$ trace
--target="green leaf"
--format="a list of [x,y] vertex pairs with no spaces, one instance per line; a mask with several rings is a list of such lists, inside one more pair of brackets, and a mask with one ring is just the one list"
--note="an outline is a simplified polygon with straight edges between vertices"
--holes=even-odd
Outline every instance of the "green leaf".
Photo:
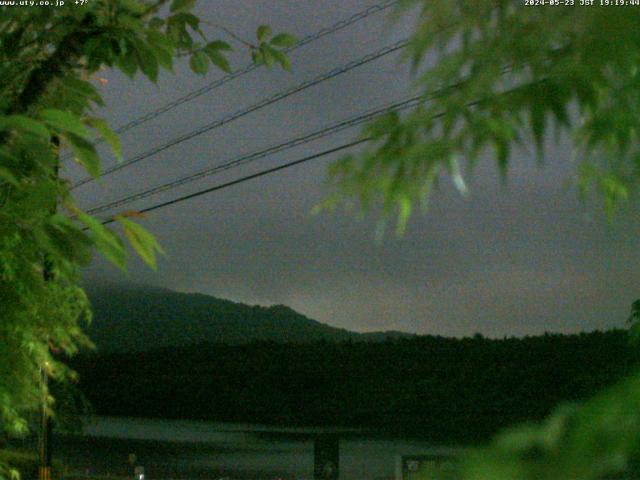
[[269,47],[266,44],[261,47],[263,63],[269,69],[273,66],[274,60],[275,59],[273,54],[272,53],[273,49]]
[[6,148],[2,147],[0,150],[0,178],[11,185],[18,186],[19,182],[18,174],[13,171],[22,163],[21,160],[11,154]]
[[197,0],[173,0],[170,8],[170,12],[174,13],[175,12],[187,11],[191,10],[194,6]]
[[465,182],[462,176],[457,155],[450,155],[448,162],[448,168],[454,184],[460,194],[465,196],[469,193]]
[[252,60],[254,64],[259,65],[263,64],[264,62],[264,57],[262,49],[255,49],[253,50],[252,51]]
[[70,132],[77,136],[91,141],[91,135],[89,131],[78,116],[71,113],[60,110],[52,109],[47,109],[40,112],[40,118],[49,126],[62,132]]
[[68,261],[83,265],[88,263],[91,258],[91,253],[90,249],[92,244],[87,235],[78,228],[67,218],[59,214],[53,214],[40,231],[36,233],[39,242],[45,251]]
[[264,44],[261,46],[262,56],[263,60],[268,69],[272,67],[274,61],[276,61],[281,65],[284,70],[290,71],[291,66],[290,61],[286,54],[272,47],[268,44]]
[[530,119],[532,130],[537,146],[538,150],[541,151],[543,146],[546,116],[546,111],[544,105],[540,102],[533,102],[531,105],[530,115]]
[[230,73],[231,69],[230,65],[227,59],[224,55],[220,53],[218,49],[214,49],[208,48],[208,44],[203,51],[207,54],[212,63],[225,72]]
[[173,71],[173,61],[174,57],[173,53],[167,52],[166,50],[152,46],[152,48],[156,55],[157,60],[160,66],[166,69],[166,70]]
[[218,40],[210,42],[205,46],[205,50],[207,51],[211,50],[212,51],[217,51],[221,50],[224,51],[231,51],[232,47],[226,42]]
[[207,73],[209,68],[209,63],[207,58],[207,54],[202,51],[197,51],[191,56],[190,63],[190,67],[195,73],[203,75]]
[[195,31],[199,30],[200,19],[196,16],[190,13],[182,12],[178,13],[170,18],[170,22],[180,24],[184,27],[184,25],[188,25]]
[[51,212],[56,203],[56,199],[58,194],[58,185],[51,177],[42,181],[37,182],[29,186],[27,195],[22,202],[16,204],[16,211],[21,217],[30,218],[42,218],[43,214],[46,215]]
[[11,116],[0,117],[0,131],[4,131],[14,129],[20,130],[24,132],[29,133],[47,140],[50,140],[51,134],[47,127],[46,127],[41,123],[29,117],[21,115],[9,115]]
[[298,42],[297,38],[292,35],[285,33],[280,33],[272,38],[270,42],[274,46],[281,47],[285,48],[292,47]]
[[153,51],[154,54],[159,65],[168,70],[173,71],[173,62],[176,48],[173,40],[167,35],[161,32],[153,30],[147,31],[147,39],[146,46]]
[[120,5],[130,12],[139,15],[145,13],[147,6],[137,0],[119,0]]
[[14,186],[18,186],[19,184],[18,178],[7,168],[2,166],[0,166],[0,180],[2,180]]
[[510,151],[509,145],[507,142],[500,140],[494,140],[494,146],[496,153],[497,159],[497,163],[501,178],[502,182],[506,181],[507,177],[509,163],[508,163]]
[[168,35],[158,31],[152,30],[147,32],[148,43],[162,48],[170,52],[175,50],[175,46],[173,42]]
[[258,41],[260,42],[264,42],[271,36],[272,32],[271,28],[269,26],[265,25],[260,25],[257,29],[256,36]]
[[141,41],[135,42],[136,48],[136,58],[141,70],[151,81],[156,82],[159,70],[158,60],[154,51],[143,42]]
[[99,106],[104,106],[104,102],[94,85],[89,82],[80,79],[69,75],[70,76],[65,77],[64,82],[65,89],[69,90],[75,94],[86,98],[92,101]]
[[290,72],[291,70],[291,62],[288,56],[284,53],[278,50],[272,48],[271,52],[276,61],[279,63],[284,70]]
[[398,211],[398,218],[396,228],[396,234],[399,236],[404,235],[408,221],[412,211],[412,204],[411,200],[408,196],[402,195],[397,199]]
[[141,258],[153,269],[157,270],[157,263],[156,259],[157,253],[164,254],[163,250],[153,235],[140,225],[118,214],[115,218],[123,228],[124,233],[131,245]]
[[85,118],[86,123],[90,125],[93,128],[97,130],[104,139],[110,146],[116,158],[119,162],[122,161],[122,153],[121,144],[119,136],[115,133],[104,119],[93,117]]
[[135,50],[130,45],[130,47],[125,55],[119,57],[116,63],[120,70],[124,73],[131,78],[133,78],[138,68],[137,56]]
[[115,233],[105,226],[97,219],[81,211],[77,217],[89,228],[93,235],[93,239],[99,252],[108,260],[124,272],[126,269],[127,252],[122,241]]
[[[144,25],[140,20],[138,14],[131,15],[123,13],[118,16],[118,22],[119,26],[125,30],[132,32],[138,33],[142,33]],[[97,42],[104,43],[100,42],[100,38]],[[98,49],[96,53],[100,51]]]
[[65,137],[68,139],[76,159],[87,171],[92,177],[97,178],[100,176],[100,158],[95,149],[94,145],[83,138],[69,132]]

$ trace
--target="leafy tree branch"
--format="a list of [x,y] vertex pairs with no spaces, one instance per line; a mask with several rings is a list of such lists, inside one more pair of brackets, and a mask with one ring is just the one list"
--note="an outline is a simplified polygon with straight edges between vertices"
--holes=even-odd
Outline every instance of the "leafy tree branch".
[[[100,176],[100,159],[94,144],[97,137],[105,138],[117,157],[122,157],[119,139],[105,121],[92,115],[92,109],[105,105],[97,89],[89,79],[102,68],[117,68],[133,78],[138,72],[155,82],[161,70],[172,71],[174,59],[185,53],[191,56],[191,67],[198,74],[206,73],[210,64],[225,70],[229,70],[225,42],[209,42],[199,28],[200,19],[192,13],[194,0],[95,0],[83,6],[68,5],[54,9],[0,7],[0,213],[0,428],[8,432],[23,433],[29,428],[24,415],[41,407],[42,397],[40,379],[41,367],[53,379],[63,382],[73,380],[73,373],[64,365],[64,358],[92,344],[83,332],[83,323],[91,318],[90,305],[80,285],[80,268],[88,263],[96,250],[124,271],[126,265],[129,245],[153,268],[162,249],[154,237],[128,215],[118,215],[118,229],[110,229],[78,208],[66,182],[59,174],[58,147],[51,143],[56,138],[73,152],[74,160],[95,177]],[[46,407],[53,413],[54,399],[45,390]],[[203,37],[207,41],[204,58],[199,43]],[[0,465],[0,479],[12,472]]]

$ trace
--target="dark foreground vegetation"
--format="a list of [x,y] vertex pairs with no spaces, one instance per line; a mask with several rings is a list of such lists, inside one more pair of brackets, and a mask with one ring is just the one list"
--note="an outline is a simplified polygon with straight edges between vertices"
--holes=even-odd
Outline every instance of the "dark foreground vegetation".
[[[34,479],[38,478],[39,459],[35,449],[20,449],[0,448],[0,461],[3,463],[20,472],[20,478],[23,480]],[[52,463],[52,474],[53,478],[61,478],[63,474],[63,468],[62,464],[59,460],[55,459]]]
[[480,337],[456,339],[428,336],[374,343],[357,342],[296,344],[256,343],[241,345],[202,345],[140,353],[80,356],[73,362],[81,377],[81,387],[99,415],[174,418],[256,423],[359,426],[386,433],[412,434],[438,441],[458,441],[471,442],[484,439],[502,427],[517,421],[542,419],[558,402],[582,399],[623,377],[638,360],[638,353],[628,343],[627,332],[616,330],[575,335],[546,334],[542,336],[494,340]]

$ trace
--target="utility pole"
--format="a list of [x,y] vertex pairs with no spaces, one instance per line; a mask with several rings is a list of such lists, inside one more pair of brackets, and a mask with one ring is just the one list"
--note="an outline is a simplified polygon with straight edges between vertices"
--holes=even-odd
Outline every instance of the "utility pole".
[[320,433],[314,440],[314,480],[337,480],[339,477],[339,438],[337,434],[329,433]]
[[[48,377],[47,370],[43,364],[40,368],[41,378],[41,389],[42,395],[41,402],[40,423],[38,443],[39,457],[39,480],[52,480],[51,473],[51,460],[52,420],[48,412],[47,404],[48,388]],[[55,180],[57,181],[59,173],[59,158],[60,138],[55,134],[51,139],[52,148],[56,159],[53,174]],[[43,269],[43,278],[45,282],[51,282],[54,278],[53,266],[50,258],[45,255]],[[57,210],[57,197],[51,209],[51,215],[55,214]]]
[[51,430],[52,430],[51,419],[47,411],[47,397],[48,376],[44,367],[41,367],[42,403],[38,446],[39,450],[39,480],[51,480]]

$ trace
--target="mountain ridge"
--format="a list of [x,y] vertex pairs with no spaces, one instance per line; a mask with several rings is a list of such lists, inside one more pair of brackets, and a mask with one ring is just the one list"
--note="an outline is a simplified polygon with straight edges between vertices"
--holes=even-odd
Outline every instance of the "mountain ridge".
[[87,331],[100,350],[105,352],[146,351],[159,348],[178,347],[207,343],[224,343],[235,345],[259,341],[272,341],[284,343],[307,343],[322,340],[334,342],[349,341],[379,342],[388,338],[411,337],[415,335],[397,331],[360,333],[328,325],[312,319],[283,304],[269,306],[249,305],[200,293],[183,293],[164,288],[142,285],[103,284],[85,286],[93,308],[93,320]]

